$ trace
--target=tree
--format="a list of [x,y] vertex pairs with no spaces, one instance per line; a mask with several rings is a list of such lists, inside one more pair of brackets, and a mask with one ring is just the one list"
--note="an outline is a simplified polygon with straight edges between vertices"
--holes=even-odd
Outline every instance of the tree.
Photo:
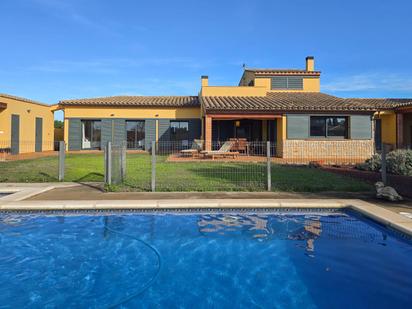
[[55,120],[54,123],[54,128],[61,128],[59,129],[63,128],[64,124],[63,121],[57,120]]

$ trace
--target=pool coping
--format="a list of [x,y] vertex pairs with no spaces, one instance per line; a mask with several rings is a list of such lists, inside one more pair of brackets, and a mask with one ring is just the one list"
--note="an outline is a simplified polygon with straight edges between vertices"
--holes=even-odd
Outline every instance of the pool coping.
[[78,185],[75,183],[68,182],[66,183],[0,183],[0,192],[9,194],[0,198],[0,204],[6,202],[10,202],[21,201],[42,193],[58,188],[63,188],[72,187]]
[[162,210],[187,209],[185,210],[217,209],[268,209],[268,208],[289,210],[298,209],[351,209],[388,227],[392,228],[412,237],[412,219],[400,215],[371,203],[356,199],[309,199],[305,200],[299,199],[198,199],[189,200],[187,199],[135,200],[66,200],[28,201],[22,200],[19,195],[17,200],[10,197],[19,193],[17,193],[6,196],[0,199],[0,211],[51,211],[62,210],[66,211],[81,210]]

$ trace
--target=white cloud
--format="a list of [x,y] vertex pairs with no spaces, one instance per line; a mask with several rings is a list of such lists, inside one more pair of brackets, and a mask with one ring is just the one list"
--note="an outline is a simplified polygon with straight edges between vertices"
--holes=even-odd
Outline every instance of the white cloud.
[[412,75],[377,73],[369,73],[367,74],[361,74],[342,77],[344,76],[333,78],[321,84],[321,90],[335,92],[368,91],[412,91]]

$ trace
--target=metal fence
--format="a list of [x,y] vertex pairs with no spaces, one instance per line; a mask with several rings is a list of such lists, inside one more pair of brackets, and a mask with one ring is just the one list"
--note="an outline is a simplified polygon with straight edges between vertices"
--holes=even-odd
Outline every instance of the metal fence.
[[58,161],[59,159],[57,150],[59,145],[53,141],[42,141],[40,144],[32,141],[21,141],[17,142],[5,141],[4,140],[0,142],[0,182],[51,182],[58,181]]
[[287,150],[273,143],[258,141],[254,142],[236,141],[215,142],[208,144],[201,140],[195,140],[190,143],[182,141],[176,142],[153,142],[146,151],[136,150],[128,150],[125,145],[111,146],[111,154],[107,154],[106,162],[111,162],[111,166],[105,166],[109,172],[109,184],[117,186],[122,190],[133,191],[256,191],[271,190],[273,186],[288,185],[287,179],[282,179],[282,172],[288,172],[280,167],[289,165],[328,164],[336,165],[337,164],[352,165],[365,161],[373,152],[373,144],[370,149],[360,148],[356,145],[345,145],[333,144],[330,148],[310,150],[304,145],[295,144],[292,149]]
[[[348,143],[343,141],[317,147],[308,147],[306,143],[291,142],[287,145],[260,141],[250,142],[242,139],[219,142],[207,143],[203,140],[185,141],[160,141],[145,145],[146,149],[131,149],[127,143],[110,143],[103,145],[102,150],[66,151],[66,146],[63,141],[57,145],[53,143],[53,150],[47,151],[12,154],[9,147],[0,147],[0,153],[4,152],[4,163],[0,162],[0,181],[55,181],[94,182],[105,183],[115,190],[130,191],[260,191],[285,188],[293,190],[293,177],[297,178],[302,170],[293,167],[312,164],[327,165],[352,165],[362,162],[373,154],[373,143],[360,144]],[[22,162],[13,170],[12,162]],[[30,171],[23,170],[25,166],[30,166]],[[26,148],[33,149],[33,143]],[[8,173],[12,177],[5,177]]]

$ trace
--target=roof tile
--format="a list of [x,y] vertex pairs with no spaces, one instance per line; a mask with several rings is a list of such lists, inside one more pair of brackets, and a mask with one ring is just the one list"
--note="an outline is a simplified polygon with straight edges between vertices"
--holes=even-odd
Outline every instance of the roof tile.
[[109,97],[92,98],[84,99],[63,100],[59,102],[60,105],[65,106],[75,105],[96,106],[129,106],[152,107],[196,107],[200,106],[200,104],[197,96],[113,96]]
[[310,92],[305,93],[301,92],[275,92],[267,94],[265,97],[242,97],[238,96],[214,97],[202,97],[206,111],[253,111],[257,112],[268,111],[370,111],[370,112],[381,109],[391,109],[399,106],[399,104],[407,104],[404,102],[400,103],[393,100],[385,99],[344,99],[322,93]]

